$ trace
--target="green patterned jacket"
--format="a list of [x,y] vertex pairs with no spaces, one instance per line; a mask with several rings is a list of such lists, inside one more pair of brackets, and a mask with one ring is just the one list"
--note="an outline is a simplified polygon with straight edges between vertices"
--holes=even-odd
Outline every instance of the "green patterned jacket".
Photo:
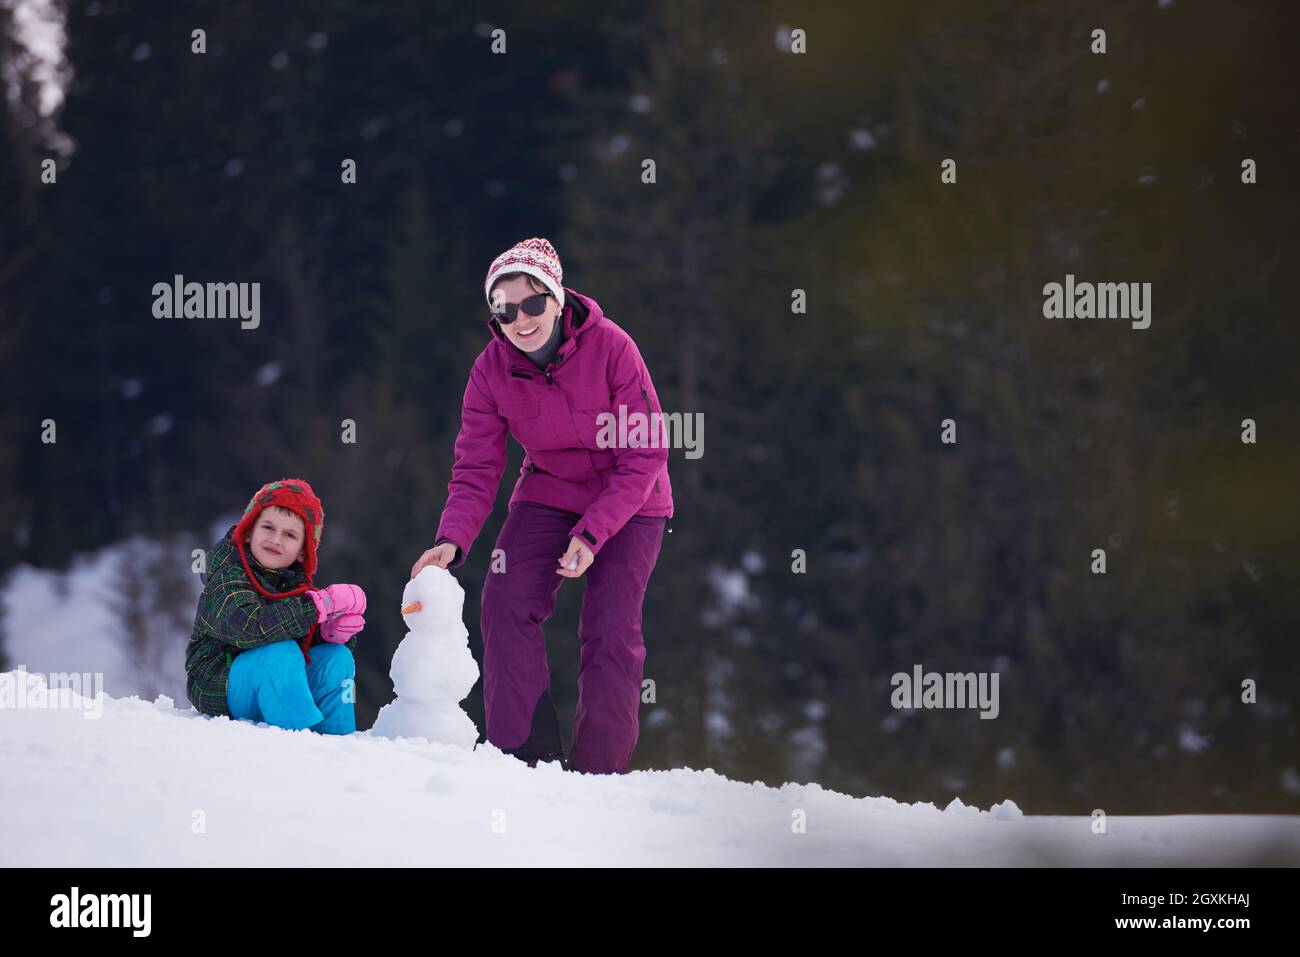
[[[226,699],[228,677],[233,659],[246,650],[286,639],[300,644],[317,618],[317,607],[305,594],[277,600],[267,599],[254,589],[244,570],[232,538],[233,525],[208,554],[208,569],[198,602],[193,630],[188,644],[185,663],[187,695],[196,709],[205,714],[230,716]],[[304,581],[305,573],[300,562],[283,569],[269,569],[249,554],[249,565],[265,590],[276,593],[292,590]],[[345,644],[355,652],[356,635]],[[312,646],[322,641],[318,628]]]

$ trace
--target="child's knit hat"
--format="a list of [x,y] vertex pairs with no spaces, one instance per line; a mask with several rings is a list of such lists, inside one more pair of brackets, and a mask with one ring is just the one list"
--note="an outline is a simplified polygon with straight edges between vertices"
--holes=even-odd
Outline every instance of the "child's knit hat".
[[493,283],[502,275],[517,272],[528,274],[542,282],[553,295],[562,310],[565,302],[564,290],[562,285],[563,271],[557,252],[551,243],[544,238],[534,237],[520,242],[496,257],[489,269],[485,282],[485,293],[490,308],[492,306],[491,293]]
[[[269,599],[282,599],[304,594],[313,587],[313,578],[317,565],[317,551],[323,527],[323,507],[307,482],[300,479],[285,478],[265,484],[250,500],[243,515],[232,532],[232,538],[249,581],[258,592]],[[272,504],[292,511],[303,521],[305,533],[303,564],[305,578],[303,582],[288,591],[280,593],[268,592],[250,568],[245,548],[245,540],[263,510]],[[312,662],[308,650],[318,629],[318,623],[313,623],[299,646],[307,662]]]
[[[323,507],[307,482],[301,479],[285,478],[265,484],[250,500],[232,535],[246,572],[255,588],[268,598],[280,598],[303,593],[313,587],[311,583],[317,567],[317,551],[323,527]],[[302,562],[306,578],[303,584],[288,592],[277,594],[268,593],[259,584],[249,568],[245,547],[245,541],[262,511],[270,505],[280,506],[296,514],[304,523],[305,534],[304,553]]]

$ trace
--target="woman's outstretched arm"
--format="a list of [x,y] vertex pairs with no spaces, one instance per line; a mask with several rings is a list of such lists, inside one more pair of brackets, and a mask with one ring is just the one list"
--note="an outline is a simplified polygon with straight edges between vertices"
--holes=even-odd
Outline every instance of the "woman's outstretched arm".
[[457,547],[457,555],[448,567],[453,568],[463,564],[495,501],[506,463],[507,422],[500,413],[477,360],[472,369],[462,403],[462,423],[454,447],[454,462],[446,500],[434,543],[450,542]]

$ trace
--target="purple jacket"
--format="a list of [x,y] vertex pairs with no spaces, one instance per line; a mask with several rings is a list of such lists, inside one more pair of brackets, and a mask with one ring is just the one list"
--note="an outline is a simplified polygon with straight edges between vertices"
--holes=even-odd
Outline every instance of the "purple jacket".
[[[562,318],[566,339],[543,372],[488,319],[492,339],[475,360],[463,398],[461,427],[454,446],[455,460],[435,543],[454,542],[459,552],[448,568],[463,564],[494,503],[505,466],[507,431],[522,445],[526,454],[508,506],[523,502],[539,503],[580,514],[570,536],[581,536],[595,553],[634,515],[673,517],[674,506],[668,472],[667,428],[651,414],[663,412],[647,368],[632,337],[605,315],[596,301],[566,287]],[[614,413],[616,438],[620,404],[652,423],[642,433],[647,438],[634,447],[633,421],[628,423],[626,447],[601,447],[597,440],[600,412]]]

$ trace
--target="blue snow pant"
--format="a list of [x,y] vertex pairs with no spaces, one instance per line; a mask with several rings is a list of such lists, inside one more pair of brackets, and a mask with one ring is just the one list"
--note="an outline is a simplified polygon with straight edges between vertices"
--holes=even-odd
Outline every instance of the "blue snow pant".
[[[535,503],[517,503],[509,512],[494,546],[504,552],[505,572],[488,571],[481,596],[481,623],[484,647],[483,682],[487,741],[525,760],[563,755],[558,717],[551,696],[543,623],[554,614],[558,589],[568,579],[556,573],[580,514]],[[586,580],[579,621],[580,659],[573,745],[568,760],[569,769],[590,773],[626,773],[639,733],[639,709],[645,654],[642,631],[642,608],[648,582],[659,555],[666,526],[665,517],[633,516],[602,548],[582,577]]]
[[350,734],[356,730],[351,678],[355,676],[355,662],[351,651],[343,644],[324,643],[310,647],[311,664],[307,663],[298,642],[282,640],[244,651],[233,659],[227,685],[227,705],[232,717],[241,720],[258,721],[293,730],[306,728],[324,734]]

